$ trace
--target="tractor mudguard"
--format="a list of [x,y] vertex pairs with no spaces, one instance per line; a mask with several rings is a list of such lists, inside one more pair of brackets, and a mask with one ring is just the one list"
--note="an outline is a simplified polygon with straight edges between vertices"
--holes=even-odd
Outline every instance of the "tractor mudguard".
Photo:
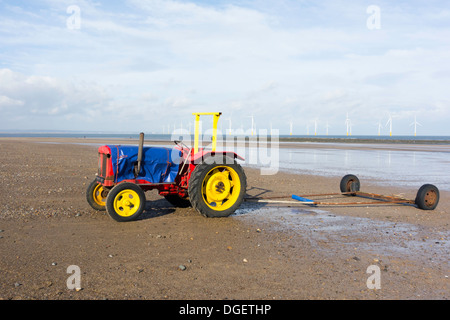
[[198,164],[205,161],[209,158],[216,156],[221,156],[221,155],[234,160],[234,159],[238,159],[244,161],[245,159],[234,152],[228,151],[205,151],[201,150],[195,154],[191,157],[191,163]]

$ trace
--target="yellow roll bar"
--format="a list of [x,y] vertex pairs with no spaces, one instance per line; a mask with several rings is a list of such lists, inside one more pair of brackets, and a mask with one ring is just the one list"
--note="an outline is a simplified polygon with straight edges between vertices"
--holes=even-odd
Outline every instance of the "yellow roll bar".
[[213,125],[212,146],[212,151],[216,151],[217,131],[217,125],[219,118],[222,113],[220,112],[213,112],[211,113],[192,113],[195,117],[195,126],[194,147],[194,154],[198,152],[199,144],[199,126],[200,116],[203,115],[213,115]]

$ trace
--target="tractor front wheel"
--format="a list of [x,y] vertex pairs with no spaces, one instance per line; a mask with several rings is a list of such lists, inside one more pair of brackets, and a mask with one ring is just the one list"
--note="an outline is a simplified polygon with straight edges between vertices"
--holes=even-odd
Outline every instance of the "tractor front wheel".
[[89,205],[94,209],[100,211],[105,211],[106,209],[106,198],[109,191],[109,190],[104,188],[101,184],[94,180],[89,185],[86,191],[86,198]]
[[236,211],[243,201],[246,191],[246,176],[241,166],[233,159],[222,157],[215,157],[208,159],[204,162],[196,166],[190,177],[188,191],[190,201],[193,207],[203,215],[207,217],[227,217]]
[[115,220],[119,222],[125,222],[135,220],[143,213],[146,203],[146,199],[144,191],[136,184],[124,182],[117,185],[109,192],[106,201],[106,209],[109,215]]

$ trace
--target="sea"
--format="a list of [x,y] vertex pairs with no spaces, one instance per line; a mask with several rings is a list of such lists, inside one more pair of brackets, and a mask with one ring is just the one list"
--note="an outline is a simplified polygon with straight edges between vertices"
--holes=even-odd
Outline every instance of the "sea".
[[[280,141],[315,141],[319,142],[329,140],[334,140],[342,142],[355,142],[360,141],[386,143],[390,143],[398,141],[405,143],[419,143],[425,141],[431,143],[446,144],[450,144],[450,136],[421,136],[399,135],[392,136],[354,135],[351,136],[341,135],[280,135],[278,137]],[[139,139],[139,133],[115,133],[93,132],[30,132],[0,131],[0,137],[24,137],[37,138],[41,137],[46,138],[71,138],[102,139]],[[170,134],[165,134],[145,133],[146,139],[151,140],[171,141],[174,135]],[[228,137],[225,135],[217,137],[224,140]],[[190,135],[192,140],[194,135]]]

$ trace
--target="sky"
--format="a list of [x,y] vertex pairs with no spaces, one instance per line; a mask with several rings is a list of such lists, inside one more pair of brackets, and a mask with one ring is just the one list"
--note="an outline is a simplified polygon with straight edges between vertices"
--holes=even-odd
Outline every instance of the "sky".
[[166,133],[182,126],[187,129],[194,121],[193,112],[222,112],[219,129],[249,129],[253,118],[256,131],[272,127],[287,135],[292,121],[293,134],[314,133],[316,124],[318,135],[325,135],[327,126],[330,135],[346,135],[346,114],[352,122],[352,135],[377,135],[381,123],[381,135],[389,134],[388,119],[392,119],[393,135],[413,135],[415,116],[420,124],[417,128],[417,135],[450,135],[450,1],[389,0],[352,1],[260,0],[229,1],[137,0],[114,1],[66,0],[0,1],[0,131],[15,130],[58,130]]

